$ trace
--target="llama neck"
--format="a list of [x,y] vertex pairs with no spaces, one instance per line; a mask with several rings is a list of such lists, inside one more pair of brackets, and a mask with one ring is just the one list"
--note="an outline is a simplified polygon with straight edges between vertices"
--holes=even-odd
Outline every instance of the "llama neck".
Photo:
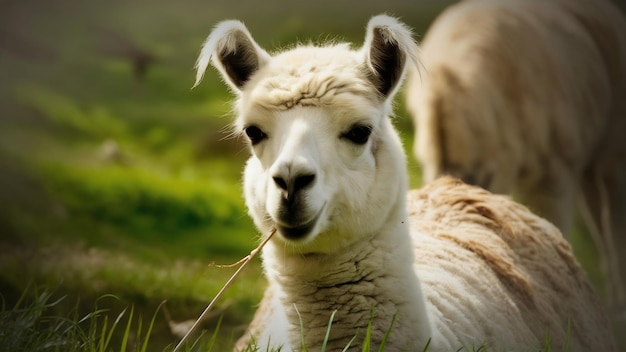
[[414,258],[403,202],[402,209],[379,233],[332,254],[295,256],[282,253],[280,244],[270,243],[264,251],[264,263],[269,280],[278,288],[281,308],[286,315],[291,343],[299,346],[301,326],[303,324],[306,346],[321,346],[325,336],[331,313],[336,310],[328,343],[329,350],[342,349],[359,332],[352,346],[360,344],[371,320],[372,345],[377,345],[393,324],[390,337],[396,346],[404,346],[411,350],[424,348],[430,335],[429,323],[419,283],[413,268]]

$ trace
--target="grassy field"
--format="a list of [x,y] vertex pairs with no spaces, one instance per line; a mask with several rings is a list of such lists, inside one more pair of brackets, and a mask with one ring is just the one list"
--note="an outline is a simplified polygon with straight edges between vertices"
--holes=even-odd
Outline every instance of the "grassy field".
[[[105,308],[110,323],[124,311],[134,325],[143,320],[144,328],[132,328],[131,338],[146,332],[151,318],[155,318],[146,350],[161,351],[172,347],[180,339],[173,330],[196,318],[234,270],[211,267],[209,263],[232,263],[247,254],[257,243],[258,235],[246,213],[241,194],[240,177],[247,153],[241,141],[226,138],[231,96],[212,70],[197,89],[191,90],[194,77],[193,65],[203,40],[217,21],[230,18],[243,19],[260,44],[271,50],[301,41],[339,39],[361,44],[368,17],[381,12],[398,15],[417,30],[418,38],[447,1],[417,1],[306,2],[269,0],[262,3],[250,0],[237,2],[192,0],[181,2],[158,0],[83,2],[76,0],[12,0],[0,2],[0,206],[0,291],[5,313],[21,301],[37,303],[44,296],[47,315],[83,317]],[[248,322],[265,286],[257,260],[230,289],[214,315],[204,323],[208,340],[220,321],[215,351],[227,350]],[[396,122],[410,154],[413,128],[399,101]],[[412,187],[420,185],[420,170],[410,157]],[[124,334],[113,334],[111,346],[123,346]],[[583,261],[593,262],[594,252],[581,251]],[[598,278],[597,268],[589,264],[591,276]]]

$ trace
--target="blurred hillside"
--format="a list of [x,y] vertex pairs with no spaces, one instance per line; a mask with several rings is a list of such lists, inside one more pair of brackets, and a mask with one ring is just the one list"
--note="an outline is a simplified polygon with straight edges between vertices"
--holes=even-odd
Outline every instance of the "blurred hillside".
[[[0,2],[0,123],[2,134],[0,149],[4,171],[0,197],[11,201],[3,202],[3,225],[13,227],[12,237],[30,236],[17,233],[14,212],[49,212],[55,216],[65,216],[72,206],[118,221],[134,211],[120,193],[121,208],[114,214],[107,214],[115,203],[97,204],[103,184],[87,185],[91,181],[110,184],[126,177],[125,171],[133,170],[134,182],[144,185],[170,177],[204,183],[207,188],[212,182],[237,184],[242,163],[247,155],[238,141],[226,138],[230,96],[212,71],[200,87],[192,91],[193,65],[201,44],[215,23],[222,19],[237,18],[245,21],[259,42],[270,50],[299,41],[338,39],[361,43],[365,24],[370,15],[385,12],[398,15],[415,27],[417,33],[423,33],[429,21],[442,5],[426,1],[422,4],[405,1],[344,3],[340,4],[329,1],[315,3],[268,1],[261,5],[253,1],[236,2],[192,1],[177,3],[162,1],[113,1],[101,3],[60,0],[43,2],[26,0]],[[202,215],[185,215],[202,222]],[[149,204],[134,204],[138,207],[150,208]]]

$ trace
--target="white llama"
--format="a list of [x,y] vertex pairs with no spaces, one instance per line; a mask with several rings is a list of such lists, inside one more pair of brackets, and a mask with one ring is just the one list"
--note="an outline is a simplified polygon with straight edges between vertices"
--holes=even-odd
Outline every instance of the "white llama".
[[474,0],[463,1],[448,8],[431,25],[421,45],[424,72],[410,74],[406,97],[408,107],[415,119],[416,137],[414,151],[423,168],[425,182],[444,174],[450,174],[496,193],[510,194],[535,212],[553,222],[567,236],[572,228],[577,202],[599,250],[606,277],[609,303],[626,315],[626,256],[618,254],[626,252],[626,100],[626,20],[618,8],[608,0]]
[[[237,95],[235,128],[250,142],[251,155],[244,173],[245,196],[250,215],[265,237],[274,229],[278,230],[262,251],[263,265],[270,286],[239,348],[252,336],[259,347],[282,347],[281,351],[300,351],[302,344],[313,350],[341,351],[353,339],[351,350],[360,350],[370,323],[371,345],[375,350],[389,333],[385,351],[421,351],[429,343],[429,351],[453,351],[462,347],[486,344],[491,351],[536,350],[549,334],[553,348],[559,349],[569,342],[573,351],[615,350],[604,313],[590,285],[556,227],[508,199],[446,177],[409,196],[407,208],[407,174],[402,145],[390,119],[392,100],[404,77],[407,65],[417,65],[417,47],[408,28],[393,18],[381,15],[370,20],[363,48],[352,51],[348,45],[302,46],[272,56],[259,47],[241,21],[222,21],[209,36],[198,59],[197,85],[211,60]],[[335,312],[329,337],[325,337],[330,317]]]

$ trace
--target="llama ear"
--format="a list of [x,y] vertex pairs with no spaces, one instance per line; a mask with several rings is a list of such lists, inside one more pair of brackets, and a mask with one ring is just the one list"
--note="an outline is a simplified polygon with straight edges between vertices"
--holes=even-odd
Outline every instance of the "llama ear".
[[386,98],[392,97],[396,92],[404,78],[407,70],[407,64],[418,66],[418,47],[413,38],[411,29],[396,19],[386,15],[379,15],[372,18],[368,23],[365,43],[362,49],[365,56],[365,62],[369,71],[368,75],[380,94]]
[[227,20],[218,24],[211,33],[203,45],[200,55],[196,63],[196,79],[194,87],[200,83],[210,61],[219,71],[227,83],[237,91],[241,91],[243,87],[250,78],[258,69],[269,61],[270,55],[256,43],[243,23],[235,20]]

